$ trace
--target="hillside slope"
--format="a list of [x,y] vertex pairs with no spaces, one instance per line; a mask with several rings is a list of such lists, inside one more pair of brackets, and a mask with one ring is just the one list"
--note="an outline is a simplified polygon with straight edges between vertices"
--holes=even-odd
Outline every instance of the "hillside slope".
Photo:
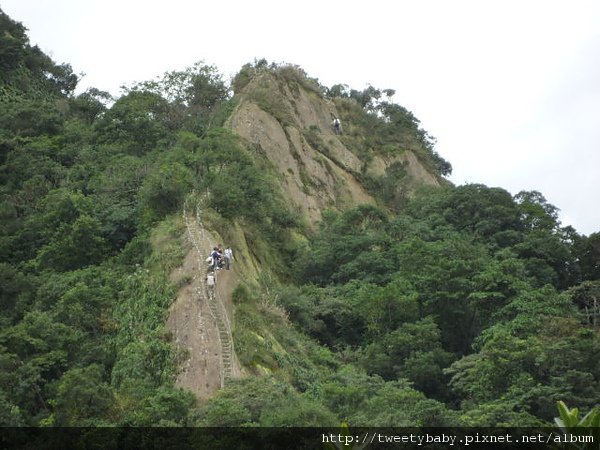
[[[384,143],[373,142],[366,153],[356,143],[371,140],[373,131],[365,127],[366,115],[354,101],[329,98],[298,68],[291,66],[258,69],[234,98],[236,105],[224,126],[240,137],[248,155],[253,155],[258,165],[264,167],[282,195],[287,209],[296,213],[307,228],[285,230],[282,239],[292,242],[310,236],[326,209],[344,211],[361,204],[384,205],[384,199],[373,180],[384,179],[401,168],[402,182],[392,184],[396,195],[409,196],[420,185],[440,186],[443,181],[438,174],[420,160],[418,156],[422,148],[412,130],[402,130],[401,139],[394,143],[397,152],[381,151]],[[177,279],[188,277],[192,281],[180,289],[172,306],[167,324],[177,345],[186,355],[181,365],[176,385],[189,389],[201,400],[208,399],[224,386],[227,378],[270,373],[281,369],[281,364],[270,359],[277,354],[279,358],[295,350],[277,339],[278,330],[266,325],[246,329],[232,300],[232,292],[239,284],[267,296],[259,285],[261,281],[282,270],[282,264],[268,239],[245,219],[219,220],[219,212],[211,211],[209,199],[215,200],[216,193],[209,187],[201,201],[188,197],[196,204],[184,215],[190,244],[184,262],[172,275]],[[204,283],[204,259],[213,246],[221,243],[233,245],[237,259],[232,272],[220,274],[215,299],[211,297]],[[243,355],[236,356],[230,330],[228,338],[222,327],[226,321],[233,329],[233,336],[241,340]],[[264,307],[264,297],[256,308],[245,305],[245,314],[271,314]],[[335,133],[331,124],[331,117],[344,117],[342,134]],[[224,317],[215,312],[213,303],[221,306]],[[233,367],[233,374],[224,373],[224,365]],[[278,326],[287,326],[284,319]],[[205,221],[204,216],[215,219]],[[268,341],[270,348],[263,348]]]

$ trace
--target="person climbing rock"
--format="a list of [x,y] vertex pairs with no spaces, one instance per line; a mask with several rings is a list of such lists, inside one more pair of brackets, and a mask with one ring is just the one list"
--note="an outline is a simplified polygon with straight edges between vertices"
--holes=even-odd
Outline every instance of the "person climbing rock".
[[341,133],[341,123],[339,119],[335,116],[333,116],[332,124],[332,128],[333,128],[335,134],[338,135]]
[[229,245],[225,250],[224,253],[225,266],[226,270],[230,270],[231,262],[233,259],[233,255],[232,250]]

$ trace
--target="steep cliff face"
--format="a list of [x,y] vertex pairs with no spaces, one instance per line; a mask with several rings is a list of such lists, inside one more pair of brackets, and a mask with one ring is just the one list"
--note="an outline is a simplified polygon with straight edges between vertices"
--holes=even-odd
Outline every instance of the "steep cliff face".
[[[376,203],[374,196],[366,188],[363,176],[384,176],[391,166],[400,164],[408,177],[401,189],[411,190],[418,184],[439,185],[440,179],[422,164],[411,149],[404,148],[401,154],[388,158],[375,153],[366,158],[359,156],[344,145],[343,138],[335,133],[331,126],[332,117],[340,117],[334,102],[324,97],[319,90],[303,83],[280,76],[272,71],[265,70],[256,74],[238,94],[238,105],[226,125],[236,133],[257,147],[273,165],[280,176],[284,194],[294,207],[312,224],[320,219],[322,211],[328,208],[341,209],[363,203]],[[342,124],[342,131],[347,127],[351,124]]]

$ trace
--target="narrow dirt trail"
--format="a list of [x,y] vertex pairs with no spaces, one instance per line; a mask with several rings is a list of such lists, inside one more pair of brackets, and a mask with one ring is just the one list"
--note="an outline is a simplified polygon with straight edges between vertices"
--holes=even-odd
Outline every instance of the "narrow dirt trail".
[[207,264],[205,260],[216,241],[209,232],[205,230],[198,214],[198,207],[195,215],[185,209],[183,213],[186,226],[186,233],[190,248],[181,266],[170,275],[173,281],[187,279],[191,281],[180,289],[170,309],[166,327],[171,331],[175,343],[178,348],[185,351],[186,359],[180,362],[181,371],[177,377],[176,386],[191,390],[201,401],[210,397],[219,389],[223,387],[229,378],[242,376],[235,354],[231,332],[233,310],[231,299],[231,293],[238,280],[237,274],[233,270],[227,271],[222,270],[217,272],[217,287],[213,290],[206,285],[205,277]]

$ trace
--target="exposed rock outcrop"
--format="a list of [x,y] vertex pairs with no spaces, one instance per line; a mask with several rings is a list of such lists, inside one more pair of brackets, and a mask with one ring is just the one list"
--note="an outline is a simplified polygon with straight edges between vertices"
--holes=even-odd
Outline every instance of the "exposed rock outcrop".
[[260,149],[280,174],[284,195],[313,224],[321,218],[321,212],[327,208],[341,209],[363,203],[376,203],[374,199],[359,180],[360,173],[378,176],[383,176],[391,165],[400,163],[413,181],[406,184],[410,188],[417,184],[440,185],[438,177],[423,166],[412,150],[406,149],[399,155],[387,158],[374,154],[367,164],[345,146],[339,136],[334,133],[331,127],[331,117],[339,117],[335,104],[316,91],[297,83],[287,83],[268,71],[263,71],[252,79],[238,95],[239,103],[226,125],[236,133]]

